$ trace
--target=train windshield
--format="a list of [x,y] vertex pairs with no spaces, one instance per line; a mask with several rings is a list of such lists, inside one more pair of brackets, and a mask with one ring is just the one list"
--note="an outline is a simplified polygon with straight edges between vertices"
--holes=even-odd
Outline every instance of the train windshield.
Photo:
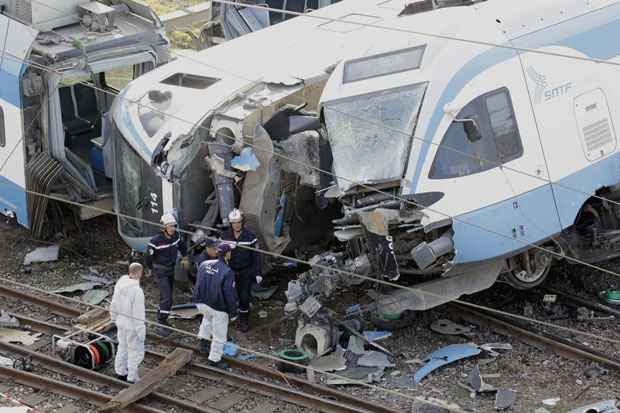
[[365,183],[369,184],[398,179],[402,177],[409,154],[419,111],[427,84],[421,84],[382,91],[324,103],[324,117],[333,154],[333,166],[337,182],[341,190],[346,191],[357,183]]

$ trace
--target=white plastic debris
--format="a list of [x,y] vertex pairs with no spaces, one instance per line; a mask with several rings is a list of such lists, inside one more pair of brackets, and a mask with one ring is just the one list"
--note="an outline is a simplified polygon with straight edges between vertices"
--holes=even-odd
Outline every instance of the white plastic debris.
[[52,262],[58,260],[60,247],[59,245],[52,245],[54,246],[44,247],[38,248],[30,252],[25,256],[23,264],[25,265],[29,265],[33,263],[44,262]]
[[558,404],[556,403],[559,403],[561,399],[559,398],[550,398],[542,401],[542,405],[543,404],[547,406],[554,406]]

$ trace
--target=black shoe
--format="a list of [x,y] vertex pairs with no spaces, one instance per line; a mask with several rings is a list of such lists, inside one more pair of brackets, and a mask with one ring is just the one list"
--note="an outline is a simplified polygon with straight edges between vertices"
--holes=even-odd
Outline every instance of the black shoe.
[[209,360],[208,363],[209,366],[220,369],[224,369],[225,370],[229,368],[228,364],[221,360],[218,362],[214,362],[211,360]]
[[208,353],[210,352],[211,342],[210,340],[205,339],[201,339],[200,342],[199,348],[202,353]]
[[118,379],[123,381],[127,382],[127,375],[117,375],[119,374],[116,375]]

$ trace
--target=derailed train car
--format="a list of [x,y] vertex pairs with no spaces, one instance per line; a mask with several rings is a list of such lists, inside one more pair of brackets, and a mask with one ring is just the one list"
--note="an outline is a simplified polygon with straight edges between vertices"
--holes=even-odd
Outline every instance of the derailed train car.
[[62,215],[55,212],[47,198],[32,195],[37,192],[51,194],[57,199],[69,200],[88,207],[77,209],[82,220],[100,214],[88,206],[110,209],[112,205],[112,170],[109,156],[112,145],[103,139],[108,111],[115,95],[126,82],[168,60],[168,43],[161,23],[152,10],[143,4],[135,1],[41,0],[1,0],[0,8],[0,213],[31,229],[37,237],[53,234],[62,229]]
[[[343,265],[373,277],[412,284],[417,289],[375,293],[377,316],[393,320],[407,311],[425,310],[460,296],[489,288],[500,276],[517,288],[530,289],[544,281],[555,253],[593,263],[616,256],[620,213],[616,204],[600,198],[617,199],[620,174],[615,125],[620,111],[614,65],[594,64],[587,59],[616,62],[620,51],[611,39],[620,31],[620,5],[610,0],[513,3],[507,0],[457,1],[345,0],[308,17],[286,22],[167,65],[133,82],[116,104],[114,118],[117,131],[117,187],[120,212],[156,221],[164,209],[176,207],[184,224],[201,223],[211,227],[238,202],[267,249],[278,252],[295,245],[303,250],[330,234],[335,200],[342,215],[333,221],[336,238],[347,245],[346,255],[329,255],[329,265]],[[292,305],[335,284],[315,281],[334,275],[319,272],[288,288]],[[137,247],[151,234],[148,227],[120,219],[120,232]],[[148,134],[144,120],[148,115],[162,118]],[[244,163],[244,148],[255,155],[259,163]],[[334,171],[331,178],[307,166]],[[170,115],[152,113],[153,105]]]

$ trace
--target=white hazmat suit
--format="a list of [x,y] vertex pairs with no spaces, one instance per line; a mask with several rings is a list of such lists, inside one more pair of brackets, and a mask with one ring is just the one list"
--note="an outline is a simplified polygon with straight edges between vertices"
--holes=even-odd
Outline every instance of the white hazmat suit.
[[146,331],[145,324],[145,308],[144,295],[138,280],[133,279],[124,274],[116,283],[110,309],[112,321],[116,324],[117,330],[118,346],[115,361],[115,371],[120,376],[127,376],[128,382],[135,382],[139,380],[138,368],[144,357],[144,344]]

